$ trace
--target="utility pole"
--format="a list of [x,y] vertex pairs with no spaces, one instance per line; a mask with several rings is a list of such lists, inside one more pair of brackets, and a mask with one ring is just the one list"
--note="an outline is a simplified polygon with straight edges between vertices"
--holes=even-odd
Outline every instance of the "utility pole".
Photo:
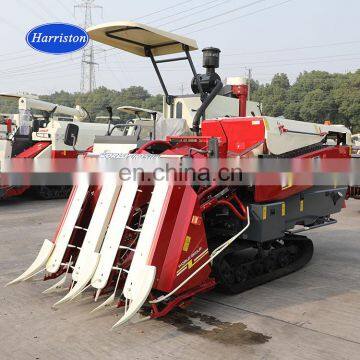
[[[98,65],[95,61],[94,52],[94,47],[93,42],[91,39],[89,43],[84,49],[82,53],[81,70],[81,80],[80,89],[82,93],[92,92],[96,88],[95,73],[95,66]],[[84,14],[84,20],[83,27],[86,29],[92,25],[92,9],[103,9],[102,7],[94,4],[96,0],[82,0],[74,6],[74,10],[79,9],[83,10]]]
[[251,99],[251,87],[252,73],[252,69],[249,68],[248,71],[248,99],[246,100],[250,101]]

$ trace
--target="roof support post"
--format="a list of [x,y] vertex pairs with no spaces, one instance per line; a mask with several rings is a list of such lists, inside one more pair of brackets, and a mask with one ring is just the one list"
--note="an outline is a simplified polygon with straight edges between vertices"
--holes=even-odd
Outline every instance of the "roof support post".
[[198,75],[191,57],[190,53],[189,48],[187,45],[183,45],[183,48],[189,63],[190,67],[195,78],[197,83],[198,88],[200,92],[201,101],[203,102],[205,100],[206,96],[206,95],[203,91],[201,83]]
[[173,101],[173,97],[169,95],[169,94],[158,67],[157,62],[156,62],[152,52],[151,48],[146,48],[145,50],[146,56],[150,57],[152,63],[159,80],[165,96],[166,102],[169,105],[171,105]]

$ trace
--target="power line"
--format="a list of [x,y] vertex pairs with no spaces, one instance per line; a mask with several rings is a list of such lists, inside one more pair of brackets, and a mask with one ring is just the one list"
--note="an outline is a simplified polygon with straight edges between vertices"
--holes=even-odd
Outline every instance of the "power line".
[[[40,69],[38,71],[43,73],[44,69],[44,68],[51,70],[65,68],[74,65],[74,61],[81,59],[81,57],[77,57],[72,59],[67,59],[56,62],[53,62],[48,64],[42,65]],[[3,72],[4,76],[11,75],[11,76],[15,76],[32,73],[36,73],[37,71],[32,69],[36,68],[33,66],[27,66],[29,67],[17,68],[9,70]],[[28,70],[32,70],[30,72],[26,71]],[[104,58],[99,58],[99,60],[103,59]],[[70,61],[72,64],[67,63]],[[36,66],[39,63],[35,63]],[[58,65],[58,64],[62,64],[63,65]]]
[[[269,65],[274,62],[276,67],[278,62],[280,64],[289,61],[299,61],[303,62],[298,64],[312,63],[314,59],[315,60],[330,59],[338,58],[337,59],[345,57],[345,60],[354,58],[354,56],[360,56],[360,53],[350,53],[346,54],[340,54],[324,56],[311,57],[292,59],[282,59],[266,61],[252,61],[247,63],[252,66],[257,64],[262,65],[262,64]],[[236,67],[237,68],[247,69],[250,68],[244,64],[236,63],[223,63],[221,69],[228,69]],[[138,66],[128,67],[126,71],[147,71],[151,69],[151,65],[144,65]],[[161,70],[168,72],[174,71],[174,72],[178,71],[187,70],[185,66],[184,67],[168,68],[164,68]],[[107,65],[112,65],[110,64],[116,65],[117,63],[107,63]],[[121,69],[113,68],[112,70],[123,70]],[[297,63],[291,63],[296,65]]]
[[116,80],[122,85],[120,86],[124,86],[122,84],[122,80],[118,77],[117,73],[109,67],[107,63],[105,63],[105,65],[115,79]]
[[135,18],[132,20],[137,20],[145,18],[168,10],[171,9],[175,8],[187,3],[193,2],[193,0],[187,0],[185,1],[184,1],[175,5],[170,6],[165,8],[160,9],[151,13],[146,14],[142,16]]
[[252,2],[230,10],[224,12],[207,18],[202,19],[192,23],[185,25],[184,26],[172,29],[169,31],[174,31],[179,30],[193,26],[201,23],[227,15],[232,13],[252,6],[262,2],[267,1],[268,0],[257,0]]
[[[314,60],[302,62],[294,63],[286,63],[270,64],[258,65],[252,66],[252,69],[271,68],[279,66],[286,66],[305,65],[317,63],[323,63],[332,62],[335,60],[331,59],[324,60],[318,59],[320,60]],[[351,57],[347,58],[337,59],[337,62],[342,61],[356,61],[360,59],[360,57]],[[232,69],[237,68],[240,66],[234,65],[232,66],[230,65],[226,66],[224,66],[223,69]]]
[[[33,76],[35,75],[37,78],[38,74],[43,74],[45,73],[41,70],[36,70],[34,71],[26,72],[22,73],[10,74],[3,76],[2,75],[2,79],[10,78],[13,79],[17,76],[21,77],[22,80],[24,77]],[[46,75],[51,74],[59,73],[58,68],[56,69],[50,69],[50,71],[48,71],[47,70]],[[78,68],[78,64],[73,64],[69,65],[66,65],[67,70],[69,69]]]
[[4,69],[0,71],[0,73],[8,74],[9,72],[13,71],[17,72],[18,71],[25,70],[29,68],[33,68],[39,65],[40,64],[42,64],[42,68],[48,66],[71,61],[76,60],[82,58],[80,57],[75,57],[71,59],[63,59],[59,61],[55,61],[52,59],[48,59],[31,63],[28,63],[24,66],[17,66],[9,68]]
[[[59,65],[44,69],[44,66],[33,69],[26,69],[22,71],[6,72],[0,76],[3,78],[7,76],[15,77],[30,74],[39,73],[43,73],[45,69],[48,72],[55,70],[66,68],[66,69],[75,65],[78,66],[78,63],[76,62],[77,63]],[[50,65],[52,64],[48,64],[48,66]]]
[[[5,53],[4,55],[2,52],[2,58],[0,58],[0,63],[2,62],[6,62],[14,60],[22,60],[25,58],[23,57],[19,57],[18,55],[13,57],[7,57],[7,55],[11,55],[27,53],[30,55],[30,51],[33,55],[33,49],[27,49],[14,52]],[[54,61],[52,60],[54,59],[46,59],[48,60],[41,61],[34,63],[31,64],[27,63],[26,65],[22,66],[16,66],[16,68],[20,68],[27,67],[32,64],[35,65],[39,63],[50,62]],[[115,48],[111,48],[106,50],[102,50],[101,51],[99,47],[94,47],[95,49],[95,53],[100,52],[105,52],[117,50]],[[66,60],[61,60],[61,62],[64,61],[68,61],[72,59],[64,59]]]
[[[266,67],[298,65],[303,65],[315,63],[320,62],[332,62],[334,57],[338,58],[337,61],[350,61],[359,59],[360,54],[346,54],[342,55],[337,55],[325,57],[316,57],[300,59],[296,59],[295,61],[309,60],[298,63],[284,63],[286,64],[281,63],[272,65],[267,62],[259,62],[260,66],[252,66],[258,63],[250,63],[253,69]],[[239,69],[244,69],[248,70],[249,68],[243,65],[235,64],[223,64],[221,70],[234,68]],[[188,71],[185,67],[183,68],[174,68],[162,69],[162,71],[167,72],[171,72]],[[128,68],[126,71],[131,72],[147,71],[149,69],[143,68],[136,67],[138,68]],[[115,71],[120,69],[114,68],[110,69]],[[282,62],[288,60],[279,60]]]
[[[305,65],[317,63],[322,63],[333,62],[332,58],[331,60],[317,60],[304,62],[298,63],[287,63],[283,64],[267,65],[255,66],[252,68],[256,69],[259,68],[263,68],[279,66],[286,66]],[[350,57],[352,58],[337,59],[337,61],[356,61],[360,59],[360,57]]]
[[[298,61],[317,60],[326,59],[343,57],[356,56],[360,56],[360,53],[351,53],[347,54],[342,54],[323,56],[309,57],[297,59],[282,59],[272,60],[258,61],[254,61],[256,62],[251,61],[251,64],[260,64],[279,63],[289,61]],[[232,66],[232,65],[236,66],[239,64],[231,63],[229,64],[223,64],[228,66]]]
[[[80,57],[77,57],[69,59],[60,60],[60,61],[43,64],[39,67],[39,62],[31,64],[25,67],[20,67],[8,69],[5,69],[2,73],[2,77],[7,75],[16,76],[23,74],[27,74],[30,72],[27,70],[31,70],[30,73],[34,73],[38,67],[39,69],[40,67],[40,72],[41,72],[50,68],[50,70],[63,68],[69,66],[74,65],[74,61],[81,59],[81,55]],[[43,63],[48,62],[48,60],[44,60]],[[111,50],[113,49],[111,49],[103,51],[106,52]],[[100,60],[104,58],[99,58]],[[70,64],[68,63],[71,62]],[[58,64],[63,64],[61,65]]]
[[[22,54],[23,53],[33,51],[30,49],[24,49],[26,50],[22,50],[14,52],[2,53],[1,55],[2,57],[6,57],[8,55]],[[2,59],[4,58],[0,59],[0,62],[4,62],[15,59],[19,59],[19,56],[15,56],[17,57]],[[2,21],[1,17],[0,20],[1,21]]]
[[285,4],[290,2],[294,0],[287,0],[282,2],[268,6],[269,7],[262,8],[246,14],[229,19],[228,20],[217,23],[210,26],[207,26],[193,31],[186,33],[186,35],[209,29],[213,29],[213,28],[238,19],[243,18],[254,15],[259,13],[273,8],[278,7]]
[[[295,51],[299,50],[319,48],[333,47],[347,45],[359,44],[360,40],[353,40],[355,41],[334,42],[336,43],[321,44],[311,45],[300,47],[289,48],[273,49],[258,51],[239,53],[226,53],[222,54],[223,57],[230,56],[236,56],[253,55],[269,53],[278,53]],[[52,59],[48,59],[32,63],[28,63],[24,66],[20,65],[15,67],[4,69],[0,72],[6,72],[19,69],[21,70],[38,65],[38,64],[51,63],[55,64],[69,62],[82,58],[77,56],[69,59],[64,59],[56,62]],[[2,54],[3,57],[0,62],[6,62],[18,59],[19,60],[24,59],[17,54],[31,53],[32,49],[27,49],[18,51]],[[98,48],[99,49],[95,49],[95,53],[106,53],[114,51],[118,51],[118,49],[112,48],[107,49],[103,50]],[[17,55],[13,57],[6,57],[9,55]],[[119,55],[117,53],[112,55]]]
[[17,27],[17,23],[13,21],[9,21],[9,20],[1,16],[0,17],[0,21],[13,29],[19,32],[21,32],[22,35],[23,33],[23,29],[21,29],[18,25]]
[[351,45],[360,43],[360,40],[356,40],[354,41],[350,41],[331,43],[327,44],[311,45],[301,47],[287,48],[278,49],[270,50],[272,49],[259,51],[240,53],[228,53],[221,55],[224,56],[238,56],[262,54],[268,53],[289,52],[293,51],[310,49],[319,48],[330,47],[346,45]]
[[[212,8],[215,7],[213,6],[209,7],[210,4],[221,1],[219,0],[211,0],[213,1],[209,1],[206,3],[206,7],[204,10],[204,5],[202,2],[200,5],[194,6],[188,9],[182,10],[184,11],[179,11],[172,15],[168,15],[154,20],[150,22],[150,24],[158,22],[162,20],[167,20],[172,17],[180,15],[185,13],[192,12],[190,16],[192,16],[200,12],[193,13],[192,11],[198,8],[202,8],[201,12],[207,11]],[[167,25],[167,24],[184,19],[185,17],[183,16],[179,18],[181,19],[176,19],[172,21],[167,22],[163,24],[157,25],[160,26]],[[226,2],[230,1],[232,0],[225,0],[220,3],[215,5],[216,6],[218,6]]]
[[25,0],[16,0],[18,1],[31,12],[38,18],[46,22],[47,20],[47,19],[35,10],[33,6],[29,5],[27,1]]
[[51,11],[49,6],[44,6],[42,0],[37,0],[37,5],[40,5],[41,10],[45,13],[46,13],[47,17],[49,17],[55,19],[59,21],[60,20],[58,16]]
[[58,4],[60,4],[60,5],[71,17],[75,18],[75,16],[73,12],[72,12],[67,8],[62,1],[63,0],[57,0]]
[[285,4],[294,0],[288,0],[272,5],[259,9],[249,13],[232,18],[218,23],[195,30],[186,33],[186,35],[209,29],[213,29],[215,27],[229,23],[233,21],[257,14],[264,11],[269,10],[274,8]]
[[[61,78],[65,78],[72,77],[72,79],[77,72],[78,74],[78,71],[76,69],[74,72],[70,72],[64,75],[48,77],[43,77],[36,75],[36,80],[51,80]],[[5,79],[4,82],[9,81],[11,81],[13,84],[13,78],[7,78],[9,79]],[[22,85],[23,87],[24,83],[23,78],[22,80],[21,78]],[[32,80],[30,81],[32,82],[34,81]],[[31,80],[27,80],[29,81]]]
[[[17,66],[9,68],[6,68],[0,71],[0,73],[4,73],[6,74],[12,71],[18,71],[25,70],[28,68],[32,68],[39,65],[40,64],[42,64],[42,69],[45,65],[45,67],[50,66],[57,64],[69,62],[73,62],[75,60],[79,60],[83,57],[81,56],[77,56],[69,55],[72,57],[65,59],[63,59],[58,61],[54,61],[52,57],[52,59],[47,59],[31,63],[27,63],[26,65]],[[101,53],[105,53],[117,50],[114,48],[113,48],[105,50],[101,50]],[[100,52],[99,50],[94,50],[95,55],[96,54]],[[9,59],[7,59],[3,61],[7,61]]]
[[[205,9],[206,11],[210,10],[214,8],[230,1],[232,0],[225,0],[221,2],[221,3],[210,6]],[[160,24],[159,26],[164,26],[169,24],[175,22],[185,19],[187,17],[181,17],[181,18],[173,20],[174,21],[169,21],[165,23]],[[192,16],[199,14],[204,12],[204,10],[199,10],[201,11],[192,12],[191,15]]]

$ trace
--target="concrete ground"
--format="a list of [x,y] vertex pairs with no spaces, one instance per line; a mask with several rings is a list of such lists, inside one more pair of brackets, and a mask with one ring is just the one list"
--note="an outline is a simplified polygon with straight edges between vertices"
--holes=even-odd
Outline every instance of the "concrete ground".
[[51,238],[62,212],[65,201],[33,201],[29,199],[17,199],[0,203],[0,359],[196,359],[360,359],[360,201],[349,201],[347,209],[337,216],[339,223],[333,226],[315,230],[308,234],[315,242],[315,253],[313,259],[303,270],[236,296],[226,296],[214,292],[198,297],[188,310],[173,313],[165,319],[147,321],[108,331],[118,318],[120,310],[112,309],[94,315],[88,314],[94,306],[89,292],[79,300],[55,311],[50,307],[62,294],[43,295],[41,292],[51,285],[37,280],[5,289],[3,285],[23,271],[33,260],[44,238]]

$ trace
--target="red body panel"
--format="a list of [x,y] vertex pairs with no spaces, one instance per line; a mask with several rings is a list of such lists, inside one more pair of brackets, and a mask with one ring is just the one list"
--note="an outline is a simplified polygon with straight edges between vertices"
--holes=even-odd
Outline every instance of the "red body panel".
[[265,140],[265,127],[262,118],[250,117],[252,118],[227,118],[216,120],[207,120],[202,123],[202,132],[203,136],[213,137],[217,137],[221,138],[221,141],[227,143],[227,151],[230,152],[240,153],[258,143]]
[[77,158],[80,152],[72,150],[71,151],[67,150],[52,150],[51,154],[51,158],[63,159],[70,158]]
[[34,145],[30,147],[21,153],[16,156],[16,158],[20,158],[29,159],[34,158],[39,154],[46,148],[52,144],[49,142],[39,142]]
[[[260,185],[258,180],[255,187],[255,202],[265,202],[285,199],[291,196],[310,188],[314,185],[312,177],[310,173],[311,168],[310,171],[303,174],[294,174],[292,179],[293,185],[283,189],[280,185]],[[337,146],[335,147],[326,148],[296,157],[296,159],[311,159],[315,158],[326,159],[345,159],[349,158],[349,147],[343,146]],[[268,174],[270,175],[266,178],[270,180],[270,176],[274,180],[279,179],[280,175],[276,174]],[[326,164],[322,169],[324,172],[333,170],[335,169],[326,168]],[[301,184],[308,184],[306,185],[299,185]]]
[[[50,146],[51,146],[51,142],[46,141],[42,141],[36,143],[32,146],[28,148],[16,156],[17,159],[33,159],[38,155],[45,149]],[[78,151],[59,150],[51,150],[51,159],[73,159],[78,157],[79,153]],[[5,194],[2,198],[7,198],[15,196],[19,196],[25,193],[31,186],[18,186],[16,187],[9,187]]]
[[[168,292],[175,288],[195,270],[209,258],[205,231],[201,216],[201,211],[198,201],[198,197],[192,187],[186,186],[172,186],[168,194],[164,208],[162,220],[158,229],[158,234],[157,239],[152,250],[152,256],[151,265],[156,266],[157,272],[154,288],[163,291]],[[208,280],[210,273],[210,267],[207,266],[178,291],[181,293]]]
[[10,187],[6,189],[5,190],[4,194],[1,198],[1,199],[5,199],[16,196],[20,196],[20,195],[24,194],[25,191],[29,189],[29,186],[23,186],[21,187]]
[[[227,118],[216,120],[207,120],[202,123],[202,134],[206,137],[218,137],[223,145],[225,143],[227,150],[227,157],[231,152],[236,153],[241,153],[245,150],[261,142],[266,143],[265,134],[265,127],[262,117],[249,117],[247,118]],[[280,182],[280,174],[270,174],[264,178],[263,174],[261,180],[257,182],[255,189],[255,202],[265,202],[278,200],[282,200],[288,197],[296,194],[309,188],[313,185],[313,180],[307,173],[300,176],[294,176],[293,181],[294,185],[283,189],[280,185],[267,185],[273,181]],[[333,159],[344,158],[349,158],[349,147],[345,146],[336,146],[319,150],[296,157],[302,159],[309,159],[317,157],[322,159],[329,158]],[[295,185],[304,183],[308,185]]]
[[6,119],[5,122],[7,129],[7,134],[10,134],[12,130],[12,120],[10,119]]
[[[51,145],[49,142],[38,142],[21,153],[16,156],[17,159],[32,159],[34,158],[39,154],[46,148]],[[15,196],[19,196],[25,193],[25,192],[31,187],[27,185],[25,186],[19,186],[13,187],[9,186],[4,195],[2,198],[9,198]]]

